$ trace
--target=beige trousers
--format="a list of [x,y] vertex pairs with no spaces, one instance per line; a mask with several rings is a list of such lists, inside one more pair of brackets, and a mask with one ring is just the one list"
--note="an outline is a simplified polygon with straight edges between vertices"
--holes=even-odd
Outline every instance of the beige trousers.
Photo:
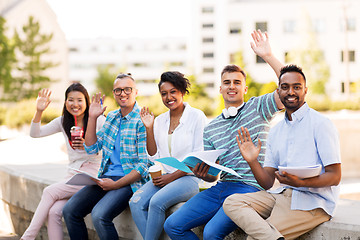
[[323,209],[319,208],[309,211],[295,210],[291,210],[291,203],[292,189],[286,189],[285,191],[279,194],[272,194],[265,191],[261,191],[253,193],[241,194],[234,194],[228,197],[223,204],[223,208],[225,212],[244,232],[248,234],[248,240],[252,239],[267,240],[275,240],[283,236],[286,239],[294,239],[311,230],[320,224],[330,219],[330,217]]

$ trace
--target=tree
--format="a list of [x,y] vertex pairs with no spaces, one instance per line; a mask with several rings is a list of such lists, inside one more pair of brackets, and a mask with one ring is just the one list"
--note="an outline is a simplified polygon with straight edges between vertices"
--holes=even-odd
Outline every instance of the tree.
[[[263,84],[257,82],[253,80],[252,76],[248,73],[246,73],[246,85],[248,86],[248,90],[244,97],[244,101],[248,101],[251,97],[258,96],[259,96],[261,88]],[[232,64],[234,64],[238,66],[244,70],[245,68],[245,64],[243,58],[243,54],[241,50],[235,53],[234,52]]]
[[12,70],[16,61],[13,44],[11,44],[9,39],[5,34],[6,29],[5,25],[6,21],[3,17],[0,16],[0,91],[2,92],[2,96],[0,100],[6,100],[3,96],[10,92],[10,87],[12,80]]
[[97,76],[95,79],[95,83],[99,91],[100,91],[107,96],[112,96],[112,93],[114,81],[116,77],[116,71],[113,70],[110,66],[106,65],[99,65],[97,68]]
[[208,116],[213,115],[214,113],[214,106],[213,108],[214,101],[215,100],[210,97],[209,97],[206,91],[206,85],[202,83],[198,83],[194,75],[192,75],[187,77],[191,85],[189,90],[189,94],[184,97],[184,100],[188,102],[193,107],[197,108],[201,110]]
[[203,84],[198,83],[194,75],[191,75],[187,77],[191,85],[189,91],[189,95],[191,95],[194,99],[198,99],[202,97],[208,97],[208,95],[206,91],[206,84],[202,83]]
[[44,61],[43,58],[46,54],[50,54],[51,50],[49,44],[54,34],[44,34],[40,33],[40,23],[34,20],[33,16],[30,16],[27,24],[24,25],[20,34],[15,30],[14,39],[16,50],[16,54],[18,57],[17,75],[10,84],[11,92],[8,96],[9,99],[17,101],[21,99],[26,99],[36,97],[39,90],[50,85],[48,84],[53,81],[44,74],[45,70],[56,66],[58,65],[50,61]]
[[263,84],[260,90],[259,94],[260,96],[265,94],[270,93],[276,90],[278,86],[277,85],[274,81],[270,81],[272,82],[269,82],[265,84]]
[[330,72],[329,67],[325,60],[323,52],[320,48],[318,43],[316,39],[316,35],[313,29],[314,29],[309,16],[304,13],[302,30],[300,29],[301,34],[299,47],[290,51],[286,57],[286,62],[291,62],[298,65],[302,67],[307,79],[307,84],[311,93],[319,95],[326,95],[326,84],[330,76]]

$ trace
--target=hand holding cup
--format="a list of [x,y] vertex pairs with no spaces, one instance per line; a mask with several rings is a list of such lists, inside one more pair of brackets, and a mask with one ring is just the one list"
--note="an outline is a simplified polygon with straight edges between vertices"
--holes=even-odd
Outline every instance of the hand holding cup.
[[160,177],[162,174],[162,170],[160,165],[154,165],[149,168],[149,172],[151,176],[152,180],[153,179],[157,177]]

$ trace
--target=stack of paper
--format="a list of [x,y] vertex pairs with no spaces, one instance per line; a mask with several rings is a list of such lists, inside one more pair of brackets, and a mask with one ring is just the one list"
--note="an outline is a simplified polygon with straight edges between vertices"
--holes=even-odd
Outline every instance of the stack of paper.
[[318,165],[308,166],[301,166],[292,167],[294,166],[285,167],[279,166],[278,169],[281,175],[282,172],[286,172],[293,175],[297,176],[300,178],[308,178],[317,176],[320,174],[322,167],[319,163]]

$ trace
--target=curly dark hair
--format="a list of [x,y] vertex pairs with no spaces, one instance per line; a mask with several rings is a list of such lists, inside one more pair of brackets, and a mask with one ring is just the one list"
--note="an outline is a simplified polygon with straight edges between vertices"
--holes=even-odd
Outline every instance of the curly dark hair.
[[188,79],[183,76],[185,75],[177,71],[168,71],[163,73],[162,73],[159,84],[158,85],[159,91],[161,85],[166,82],[170,82],[174,87],[182,93],[184,94],[188,94],[189,92],[190,85],[191,85]]

